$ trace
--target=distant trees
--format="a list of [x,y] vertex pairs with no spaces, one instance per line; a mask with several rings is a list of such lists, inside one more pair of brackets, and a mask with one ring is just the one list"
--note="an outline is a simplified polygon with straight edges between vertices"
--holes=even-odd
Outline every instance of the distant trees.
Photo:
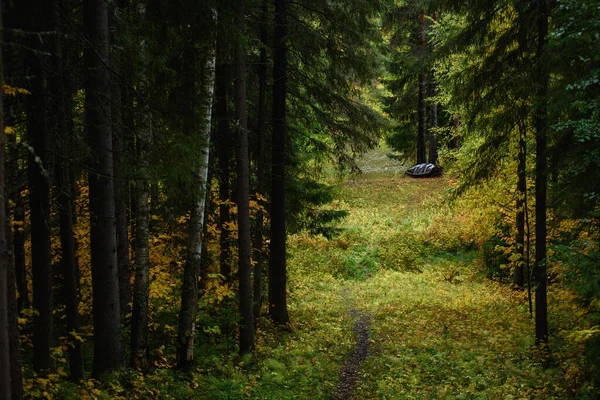
[[440,106],[437,97],[437,86],[433,72],[435,59],[433,54],[436,47],[433,33],[433,25],[437,24],[437,13],[427,14],[426,3],[416,3],[404,2],[397,6],[389,8],[383,20],[383,28],[388,38],[387,50],[391,60],[383,80],[390,92],[384,100],[384,106],[395,124],[386,136],[387,143],[406,160],[413,158],[416,164],[428,162],[438,163],[438,145],[446,146],[450,145],[451,135],[446,134],[443,141],[438,140],[437,136],[440,126],[446,131],[451,120],[437,110]]

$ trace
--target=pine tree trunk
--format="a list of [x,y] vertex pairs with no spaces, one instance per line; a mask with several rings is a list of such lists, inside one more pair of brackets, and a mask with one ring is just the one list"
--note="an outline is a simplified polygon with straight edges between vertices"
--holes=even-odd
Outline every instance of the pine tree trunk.
[[[0,400],[11,400],[12,396],[11,377],[10,373],[11,367],[9,352],[9,332],[8,328],[9,322],[8,276],[10,265],[8,254],[10,250],[8,244],[6,233],[8,228],[6,210],[4,206],[7,198],[5,188],[5,134],[0,134]],[[3,100],[4,94],[3,89],[0,84],[0,133],[4,132],[4,113]],[[4,82],[2,49],[0,46],[0,82]],[[0,18],[0,42],[2,42],[3,30],[2,18]],[[0,0],[0,15],[2,15],[2,0]]]
[[[133,190],[133,201],[135,202],[136,220],[135,242],[133,302],[131,321],[131,364],[133,368],[146,372],[149,366],[148,349],[148,332],[149,312],[148,307],[149,295],[150,247],[149,243],[150,217],[150,193],[149,154],[152,142],[152,117],[148,101],[150,97],[150,86],[146,71],[142,71],[141,81],[138,85],[138,91],[141,97],[139,114],[141,122],[136,134],[136,158],[137,174]],[[146,41],[142,39],[139,44],[140,51],[143,57],[147,57]],[[145,10],[143,7],[139,12],[140,19],[145,19]]]
[[[44,69],[42,56],[31,51],[27,55],[27,64],[30,68],[31,78],[31,95],[27,96],[28,102],[28,140],[30,147],[28,161],[29,195],[31,230],[31,255],[33,307],[36,311],[33,321],[33,367],[36,372],[48,373],[52,368],[52,362],[50,350],[53,332],[52,267],[50,249],[50,189],[48,165],[48,152],[49,140],[48,125],[46,115],[46,102],[47,96],[44,83]],[[31,48],[37,51],[42,51],[42,46],[39,37],[35,36],[31,41]],[[44,15],[48,10],[40,4],[35,4],[33,10],[35,16]],[[34,30],[45,29],[40,25],[36,26],[36,21],[32,20]]]
[[228,226],[231,219],[229,206],[230,196],[230,189],[229,185],[230,173],[230,152],[231,136],[229,127],[228,114],[227,88],[228,84],[228,68],[226,63],[224,51],[222,50],[223,44],[218,44],[218,64],[216,68],[216,106],[215,106],[217,126],[217,139],[219,171],[219,216],[220,236],[219,240],[220,246],[220,274],[224,277],[226,281],[230,281],[231,267],[230,234]]
[[[148,352],[148,311],[150,256],[149,251],[150,192],[149,173],[149,152],[152,140],[152,124],[149,106],[146,102],[149,97],[147,77],[142,77],[142,81],[139,85],[139,92],[143,98],[140,112],[141,122],[137,135],[136,148],[137,152],[136,156],[138,173],[134,184],[133,197],[136,213],[135,253],[133,299],[133,304],[131,320],[131,361],[132,367],[145,372],[149,367]],[[145,48],[142,43],[141,48]]]
[[[184,370],[189,370],[194,357],[194,346],[195,324],[198,300],[198,278],[200,274],[203,240],[202,234],[205,218],[210,150],[210,135],[212,123],[212,105],[215,88],[216,52],[216,44],[215,42],[206,57],[203,84],[204,93],[202,106],[204,111],[202,128],[199,136],[204,144],[196,177],[197,183],[194,203],[191,211],[188,250],[188,258],[184,270],[184,276],[181,307],[179,318],[177,361],[177,368]],[[213,10],[213,19],[217,19],[216,10]]]
[[[239,333],[239,354],[251,353],[254,347],[254,319],[251,280],[251,252],[249,206],[249,150],[247,124],[245,47],[239,39],[236,50],[235,63],[236,117],[238,124],[236,153],[237,173],[237,183],[238,195],[237,199],[238,211],[238,264],[240,324]],[[241,31],[245,32],[245,0],[237,0],[238,25]]]
[[110,92],[108,28],[108,17],[107,2],[102,0],[85,0],[83,4],[84,12],[84,26],[87,31],[88,45],[85,50],[85,61],[87,69],[85,107],[88,142],[91,152],[89,163],[89,186],[90,234],[93,302],[94,352],[93,376],[97,377],[122,366],[123,358],[120,317],[119,281],[116,252],[115,204],[114,191],[112,141],[110,113]]
[[[79,273],[76,259],[72,212],[74,205],[71,195],[72,191],[71,175],[68,150],[71,146],[71,133],[67,129],[65,96],[62,51],[62,46],[58,35],[54,40],[54,50],[55,54],[53,65],[54,76],[52,76],[50,86],[54,96],[53,107],[55,135],[58,148],[56,152],[58,159],[56,165],[57,203],[58,203],[62,269],[64,277],[64,291],[66,320],[68,336],[69,374],[71,380],[78,381],[82,379],[84,374],[83,356],[80,341],[70,333],[79,331]],[[53,20],[54,29],[60,31],[61,0],[54,1]]]
[[546,42],[548,31],[549,5],[547,0],[538,0],[538,19],[537,23],[538,33],[537,65],[536,78],[538,99],[536,109],[536,189],[535,193],[536,201],[536,240],[535,281],[536,285],[535,294],[535,311],[536,343],[540,345],[547,344],[548,340],[547,287],[547,262],[546,251],[547,229],[546,222],[547,200],[547,160],[546,156],[547,140],[547,101],[549,76],[545,59],[546,51]]
[[516,230],[515,243],[517,254],[519,254],[518,260],[515,265],[514,272],[513,282],[515,286],[522,289],[524,286],[525,243],[525,202],[524,204],[526,185],[526,169],[525,148],[526,144],[524,138],[525,133],[523,124],[521,124],[521,137],[519,141],[518,164],[517,176],[518,178],[516,196],[516,222],[515,220]]
[[269,286],[269,314],[273,321],[279,324],[289,324],[289,317],[287,307],[287,285],[286,242],[287,236],[285,214],[285,174],[287,131],[286,121],[287,63],[287,47],[286,49],[288,0],[274,0],[275,5],[274,36],[273,103],[272,158],[272,189],[271,198],[270,263]]
[[[124,107],[122,83],[116,80],[112,82],[111,93],[112,104],[111,113],[112,121],[113,167],[115,179],[115,212],[116,222],[117,260],[119,280],[120,314],[123,321],[131,309],[131,276],[129,254],[128,212],[129,206],[129,182],[125,175],[125,154],[127,149],[124,145],[126,130],[122,113]],[[116,53],[118,64],[112,68],[122,76],[126,74],[120,53]],[[131,75],[128,75],[125,80],[131,79]]]
[[[267,53],[268,27],[268,0],[263,0],[261,15],[260,38],[262,47],[260,53],[260,61],[258,74],[259,82],[258,109],[257,143],[256,152],[256,175],[257,185],[256,192],[261,196],[265,197],[266,184],[265,179],[266,159],[266,140],[265,136],[266,118],[266,95],[267,73]],[[263,250],[264,216],[262,210],[258,210],[256,217],[254,232],[253,251],[255,264],[254,268],[253,291],[254,311],[255,327],[259,321],[263,300],[263,293],[262,295],[263,283],[264,255]]]
[[[426,90],[425,77],[424,73],[420,72],[418,78],[418,121],[417,144],[417,155],[416,164],[426,163],[426,113],[425,96]],[[426,43],[425,30],[425,10],[421,9],[419,18],[420,34],[419,39],[420,47],[419,51],[422,58],[424,55]]]

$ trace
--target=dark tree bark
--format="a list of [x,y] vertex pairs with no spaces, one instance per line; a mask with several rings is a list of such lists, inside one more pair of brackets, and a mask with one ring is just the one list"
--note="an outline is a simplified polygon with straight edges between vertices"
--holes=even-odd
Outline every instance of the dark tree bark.
[[[418,78],[418,121],[417,144],[417,153],[416,164],[426,163],[426,112],[425,97],[426,91],[425,74],[421,71]],[[425,28],[425,10],[421,8],[420,15],[420,30],[419,41],[420,47],[419,51],[422,56],[424,55],[426,43]]]
[[[268,29],[268,0],[263,0],[261,15],[260,38],[261,42],[260,61],[258,74],[259,82],[258,107],[258,118],[256,152],[256,191],[260,196],[265,197],[266,185],[265,179],[266,159],[266,96],[267,74],[267,51]],[[255,327],[258,323],[262,307],[263,299],[262,291],[263,287],[264,251],[264,242],[263,238],[264,224],[264,216],[262,210],[258,210],[256,217],[254,232],[253,251],[255,264],[254,268],[253,291],[254,311]]]
[[16,135],[7,135],[8,145],[8,155],[7,164],[12,165],[11,171],[7,171],[7,189],[10,193],[12,203],[14,204],[13,209],[13,214],[15,223],[12,232],[12,243],[14,270],[18,297],[17,304],[20,315],[24,309],[30,308],[28,282],[25,261],[25,250],[26,234],[24,229],[25,221],[25,206],[22,194],[22,189],[20,181],[21,169],[18,164],[19,154],[17,147]]
[[[130,105],[129,84],[133,79],[133,73],[126,63],[126,56],[121,48],[119,31],[123,31],[123,27],[119,25],[120,21],[115,19],[110,25],[114,25],[113,30],[117,32],[114,36],[116,43],[112,44],[111,68],[120,79],[114,79],[111,88],[111,108],[113,143],[113,165],[115,181],[115,205],[117,252],[117,260],[119,281],[120,315],[123,322],[131,310],[132,293],[131,284],[131,274],[129,254],[129,221],[128,214],[130,201],[129,196],[129,181],[125,173],[128,151],[126,136],[133,134],[133,107],[127,107]],[[117,13],[125,13],[129,5],[129,0],[119,0],[116,4]],[[123,114],[123,108],[129,110],[126,118]]]
[[546,218],[547,204],[547,160],[546,156],[547,144],[547,102],[549,75],[545,59],[546,51],[546,42],[548,31],[549,7],[548,0],[538,0],[538,19],[537,23],[538,39],[536,80],[538,96],[536,110],[536,189],[535,193],[536,199],[536,238],[535,281],[536,285],[535,294],[535,310],[536,344],[545,345],[548,341],[547,286],[546,244],[547,234]]
[[[47,373],[52,367],[52,362],[50,350],[53,332],[53,324],[52,311],[53,307],[52,290],[52,267],[50,249],[50,191],[48,153],[49,139],[48,124],[46,114],[46,103],[47,97],[44,81],[44,61],[38,51],[49,50],[42,48],[42,44],[37,35],[31,39],[31,48],[37,52],[29,51],[26,57],[26,62],[31,72],[31,95],[27,96],[28,107],[27,120],[28,141],[30,146],[28,161],[29,195],[31,230],[31,255],[33,307],[37,312],[34,316],[33,323],[33,367],[36,372]],[[42,16],[49,12],[47,5],[35,2],[31,5],[33,14],[31,29],[37,30],[45,29],[45,25],[38,21],[43,20]]]
[[287,46],[286,48],[288,0],[275,0],[274,39],[273,99],[272,164],[271,225],[269,292],[269,314],[273,321],[279,324],[289,324],[289,317],[287,309],[287,291],[286,241],[287,237],[285,214],[285,174],[287,131],[286,119],[287,65]]
[[229,127],[228,115],[227,88],[229,79],[225,53],[222,49],[223,45],[221,43],[218,47],[218,64],[216,68],[216,86],[215,91],[216,103],[215,107],[217,127],[217,140],[219,172],[219,197],[220,203],[219,207],[220,245],[220,274],[224,277],[226,281],[230,281],[231,267],[231,254],[230,245],[231,235],[227,226],[231,220],[229,202],[231,198],[230,193],[229,181],[230,177],[230,153],[231,135]]
[[[71,173],[68,153],[71,143],[71,134],[68,130],[66,107],[66,93],[64,85],[64,78],[62,48],[59,35],[55,37],[54,42],[53,75],[50,80],[50,87],[54,95],[53,105],[54,125],[58,159],[55,165],[61,248],[61,261],[64,278],[63,282],[68,339],[69,371],[71,380],[78,381],[82,379],[84,374],[83,356],[80,341],[71,333],[77,333],[79,326],[79,273],[76,258],[76,252],[72,213],[73,207]],[[54,0],[53,25],[56,32],[60,31],[61,0]]]
[[[236,117],[238,124],[236,153],[237,173],[237,183],[238,195],[237,199],[238,211],[238,267],[239,289],[239,309],[240,315],[239,350],[240,354],[251,353],[254,347],[254,319],[251,280],[251,252],[249,206],[249,150],[247,124],[245,46],[238,40],[236,51],[235,62]],[[238,25],[243,33],[245,29],[245,0],[237,0]]]
[[[131,295],[131,276],[129,254],[129,235],[128,231],[129,223],[128,219],[129,199],[129,182],[126,178],[125,173],[125,158],[126,146],[124,146],[124,138],[126,129],[123,120],[122,111],[124,104],[123,100],[122,85],[120,82],[114,81],[112,85],[111,99],[112,101],[112,107],[111,112],[112,122],[113,166],[115,181],[115,210],[116,224],[117,258],[119,281],[120,313],[122,321],[130,311]],[[124,73],[120,63],[116,68],[122,75]]]
[[[142,371],[147,371],[149,365],[148,354],[148,312],[150,256],[149,251],[149,219],[150,211],[149,206],[150,194],[149,171],[149,154],[152,138],[152,127],[150,111],[148,104],[144,102],[141,112],[141,125],[137,135],[137,163],[138,175],[134,186],[133,195],[136,206],[135,260],[134,269],[133,306],[131,321],[131,366]],[[140,92],[144,97],[144,101],[148,98],[148,83],[145,76],[140,86]]]
[[514,269],[513,284],[520,289],[524,287],[525,242],[525,206],[526,176],[525,137],[525,128],[524,124],[520,124],[520,133],[518,157],[518,162],[517,179],[518,177],[516,196],[516,222],[515,220],[516,229],[515,244],[517,253],[519,257]]
[[[3,102],[4,92],[0,84],[0,134],[0,167],[0,400],[11,400],[12,396],[11,375],[10,376],[11,366],[9,354],[9,308],[8,287],[9,283],[8,276],[10,266],[8,241],[6,235],[8,227],[7,222],[6,208],[4,206],[7,198],[5,188],[5,146]],[[3,75],[3,63],[2,50],[0,47],[0,82],[4,82]],[[1,43],[3,29],[2,18],[0,18],[0,41]],[[0,15],[2,15],[2,0],[0,0]]]
[[84,10],[84,25],[89,43],[85,50],[87,72],[85,106],[88,141],[91,152],[89,163],[89,191],[91,266],[92,272],[94,340],[94,352],[93,375],[97,377],[122,366],[123,358],[120,318],[119,282],[116,253],[116,238],[112,138],[110,114],[110,93],[108,27],[108,17],[107,2],[102,0],[85,0],[83,4]]

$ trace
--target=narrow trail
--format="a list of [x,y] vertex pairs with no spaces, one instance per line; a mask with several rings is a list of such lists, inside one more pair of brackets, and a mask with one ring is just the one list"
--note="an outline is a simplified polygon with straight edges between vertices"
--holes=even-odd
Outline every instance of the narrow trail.
[[339,400],[352,399],[356,386],[361,375],[361,364],[369,354],[369,330],[372,316],[357,310],[351,310],[351,315],[353,315],[356,321],[354,327],[354,332],[356,336],[356,345],[349,359],[344,364],[340,372],[340,377],[336,389],[334,399]]

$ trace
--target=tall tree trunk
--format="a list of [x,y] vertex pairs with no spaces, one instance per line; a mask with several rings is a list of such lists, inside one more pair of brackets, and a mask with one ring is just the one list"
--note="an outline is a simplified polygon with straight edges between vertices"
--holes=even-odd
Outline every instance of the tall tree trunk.
[[[76,333],[79,329],[79,274],[76,259],[72,212],[73,208],[71,175],[68,150],[71,146],[71,133],[68,129],[65,99],[64,77],[62,51],[62,47],[59,34],[54,40],[53,76],[50,81],[51,90],[54,94],[53,107],[55,134],[56,138],[58,159],[56,165],[57,200],[59,212],[60,240],[61,244],[61,260],[64,277],[64,293],[67,329],[70,379],[76,381],[82,380],[84,373],[83,356],[80,341],[71,333]],[[61,25],[60,20],[62,0],[54,0],[53,21],[54,28],[58,33]]]
[[[267,51],[268,29],[268,0],[263,0],[261,15],[260,37],[261,43],[260,60],[258,77],[259,81],[258,110],[257,142],[256,147],[256,174],[257,186],[256,191],[260,196],[265,197],[266,184],[265,179],[266,159],[266,140],[265,136],[266,118],[266,96],[267,74]],[[258,323],[263,301],[263,296],[262,291],[263,287],[264,251],[263,246],[264,216],[262,210],[258,210],[256,215],[254,239],[253,244],[254,264],[253,294],[255,327]]]
[[88,142],[91,152],[89,163],[89,184],[90,236],[93,302],[94,344],[94,352],[93,375],[97,377],[108,371],[114,370],[122,366],[123,358],[120,317],[119,281],[116,254],[116,237],[111,120],[110,119],[110,81],[109,70],[108,17],[107,2],[103,0],[85,0],[83,4],[84,8],[84,27],[86,28],[89,42],[85,50],[87,72],[85,105]]
[[19,155],[16,138],[16,135],[8,135],[8,152],[7,163],[13,166],[7,173],[7,190],[10,194],[13,207],[13,212],[15,224],[12,233],[13,238],[12,243],[14,269],[18,298],[17,303],[19,314],[25,309],[30,308],[29,294],[26,267],[25,250],[26,235],[24,230],[25,218],[25,206],[22,194],[22,189],[20,181],[21,171],[18,160]]
[[[152,138],[152,125],[150,111],[147,101],[149,97],[149,83],[144,75],[138,87],[143,98],[141,114],[141,125],[138,131],[136,144],[138,175],[134,186],[133,195],[136,206],[135,260],[134,269],[133,306],[131,321],[131,366],[142,371],[146,371],[149,365],[148,354],[148,311],[150,259],[149,250],[149,217],[150,213],[149,204],[150,199],[149,154]],[[141,48],[146,47],[142,44]]]
[[515,220],[516,229],[515,244],[517,253],[519,257],[515,265],[514,270],[513,282],[515,286],[522,289],[524,285],[525,245],[525,201],[526,180],[525,131],[525,123],[519,123],[520,134],[518,156],[518,163],[517,178],[518,178],[516,194],[516,222]]
[[[10,376],[11,366],[9,354],[9,332],[8,328],[9,320],[8,276],[10,265],[8,254],[10,250],[8,244],[6,233],[8,228],[6,210],[4,206],[6,202],[5,179],[5,147],[3,99],[4,95],[2,84],[0,84],[0,195],[0,400],[11,400],[12,396],[11,375]],[[3,64],[2,49],[0,46],[0,82],[4,83],[3,74]],[[2,42],[3,30],[2,18],[0,18],[0,42]],[[2,0],[0,0],[0,15],[2,15]]]
[[218,50],[218,64],[216,67],[216,104],[215,108],[217,124],[217,136],[219,175],[219,216],[220,236],[219,240],[220,246],[220,274],[224,277],[226,281],[230,281],[231,266],[230,233],[228,227],[230,220],[230,189],[229,185],[230,173],[230,152],[231,136],[229,127],[228,114],[227,88],[228,84],[228,67],[226,63],[226,56],[223,50],[223,45],[219,43]]
[[[418,121],[417,144],[417,155],[416,164],[426,163],[426,114],[425,95],[426,91],[425,76],[423,72],[420,72],[418,78]],[[424,55],[426,43],[425,28],[425,10],[421,8],[419,22],[420,29],[419,42],[420,45],[419,52],[422,58]]]
[[[196,173],[196,190],[194,202],[191,212],[187,262],[184,268],[184,279],[182,289],[182,295],[181,308],[179,316],[177,362],[177,368],[185,370],[189,370],[194,357],[194,346],[195,324],[198,300],[198,278],[200,274],[203,240],[202,234],[205,218],[210,150],[210,135],[212,123],[212,104],[214,96],[215,84],[216,56],[217,46],[214,42],[206,56],[206,61],[204,66],[203,87],[204,93],[202,106],[203,110],[202,127],[199,137],[203,144],[199,167]],[[213,10],[213,17],[216,21],[217,17],[216,10]]]
[[[116,225],[117,259],[119,282],[120,314],[123,322],[131,310],[131,276],[129,254],[129,223],[128,219],[129,199],[129,183],[125,171],[127,147],[124,143],[126,135],[131,135],[134,127],[130,125],[126,126],[122,111],[129,97],[124,93],[130,89],[126,85],[133,80],[131,68],[125,66],[126,57],[119,41],[120,35],[115,35],[117,42],[112,44],[112,69],[121,79],[113,79],[111,87],[111,103],[113,158],[113,166],[115,181],[115,209]],[[117,1],[117,13],[127,13],[128,0]],[[124,28],[119,25],[120,21],[113,19],[112,24],[115,31],[120,32]],[[129,109],[129,118],[133,117],[133,110]],[[121,80],[128,83],[124,84]]]
[[[34,315],[33,324],[33,367],[35,371],[47,373],[52,367],[52,362],[50,350],[53,332],[52,267],[50,249],[50,186],[48,168],[48,155],[49,137],[46,113],[46,105],[47,95],[45,91],[43,62],[42,56],[30,50],[27,55],[27,63],[31,72],[31,94],[28,98],[28,135],[30,147],[28,159],[28,167],[31,235],[31,263],[32,273],[33,307],[38,312]],[[34,16],[32,29],[39,30],[45,27],[34,22],[43,18],[37,16],[44,15],[48,10],[46,5],[36,3],[32,4]],[[38,36],[33,36],[31,48],[37,51],[42,51],[42,45]]]
[[275,7],[274,28],[273,104],[272,155],[272,171],[271,216],[271,226],[269,290],[269,316],[278,324],[289,324],[289,317],[287,309],[287,283],[286,242],[287,236],[285,214],[285,174],[287,134],[286,115],[287,69],[287,22],[288,0],[274,0]]
[[[247,124],[245,47],[242,42],[238,39],[235,60],[236,117],[238,124],[236,153],[237,173],[237,183],[238,195],[237,199],[238,211],[238,267],[239,289],[239,309],[240,315],[239,350],[240,354],[251,353],[254,347],[254,319],[251,280],[251,252],[249,208],[249,150]],[[238,25],[241,31],[245,32],[245,0],[237,0]]]
[[536,201],[536,242],[535,281],[536,285],[535,294],[535,310],[536,342],[540,345],[547,344],[548,340],[547,287],[547,264],[546,249],[547,229],[546,222],[547,200],[547,160],[546,156],[547,140],[547,101],[549,76],[546,61],[546,42],[548,31],[549,7],[548,0],[538,0],[538,19],[537,23],[538,33],[537,67],[535,80],[537,84],[536,129],[536,189],[535,193]]

